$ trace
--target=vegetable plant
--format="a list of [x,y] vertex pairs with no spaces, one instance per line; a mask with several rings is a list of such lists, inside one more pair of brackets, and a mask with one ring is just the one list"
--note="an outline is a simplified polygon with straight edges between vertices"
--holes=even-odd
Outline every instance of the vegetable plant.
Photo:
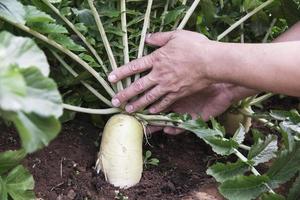
[[[1,159],[16,166],[26,153],[31,153],[46,144],[56,136],[59,130],[58,118],[62,113],[62,107],[66,110],[60,120],[65,121],[73,119],[76,112],[91,113],[96,124],[104,118],[98,116],[113,115],[106,123],[96,164],[97,172],[102,172],[109,183],[121,188],[128,188],[138,183],[141,179],[143,167],[143,156],[142,145],[147,125],[182,128],[195,134],[209,145],[215,153],[224,156],[235,156],[237,160],[226,163],[217,163],[209,167],[207,173],[215,178],[220,184],[219,189],[222,195],[228,199],[246,200],[259,198],[264,199],[285,199],[274,190],[289,180],[295,180],[286,199],[299,199],[299,171],[300,153],[299,134],[300,116],[298,110],[284,111],[270,111],[257,114],[249,108],[267,98],[269,94],[247,99],[240,103],[238,110],[242,115],[264,124],[275,131],[265,135],[256,130],[252,143],[245,143],[247,127],[240,125],[232,131],[234,135],[226,136],[226,129],[213,118],[206,124],[201,118],[193,119],[189,115],[172,113],[156,115],[149,115],[145,109],[130,115],[121,108],[113,108],[110,99],[119,91],[144,75],[140,74],[112,86],[107,80],[108,73],[119,66],[154,50],[144,45],[147,32],[188,29],[202,32],[211,39],[238,42],[261,40],[266,41],[284,31],[287,26],[292,23],[295,16],[299,16],[297,8],[300,2],[285,0],[250,1],[196,0],[190,1],[182,0],[148,1],[138,0],[101,0],[97,1],[89,0],[0,0],[0,14],[2,34],[9,35],[13,34],[30,37],[44,50],[51,65],[51,73],[59,88],[63,98],[63,104],[53,81],[47,77],[49,70],[45,56],[40,50],[38,56],[25,48],[14,45],[14,49],[25,51],[32,59],[26,59],[18,54],[21,62],[16,62],[17,58],[8,60],[15,62],[4,61],[1,81],[5,79],[6,83],[1,85],[0,109],[6,112],[3,116],[15,124],[20,133],[24,150],[0,154]],[[2,199],[8,199],[8,195],[14,199],[33,199],[33,179],[24,168],[18,167],[8,172],[11,167],[1,173],[0,188]],[[20,174],[25,178],[21,183],[24,190],[13,192],[10,183]],[[273,165],[265,172],[259,172],[258,165],[271,161]],[[25,90],[27,85],[33,84],[38,90],[28,90],[23,94],[19,87]],[[32,135],[32,141],[28,143],[28,135]],[[33,97],[23,98],[27,93]],[[5,44],[5,35],[0,41]],[[263,19],[258,21],[258,16]],[[31,103],[36,100],[37,104]]]

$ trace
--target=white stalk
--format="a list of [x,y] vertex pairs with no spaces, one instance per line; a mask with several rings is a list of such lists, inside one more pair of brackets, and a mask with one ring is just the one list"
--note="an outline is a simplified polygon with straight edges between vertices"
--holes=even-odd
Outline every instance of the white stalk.
[[[94,0],[88,0],[88,3],[93,15],[99,32],[103,41],[104,46],[108,55],[108,56],[110,63],[111,66],[113,70],[117,69],[117,64],[114,56],[109,42],[103,26],[102,22],[95,6],[94,5]],[[123,86],[121,81],[120,80],[117,84],[118,91],[119,91],[123,90]]]
[[112,97],[116,94],[114,92],[104,79],[100,76],[98,72],[93,69],[93,68],[89,66],[89,64],[84,61],[78,56],[71,51],[67,49],[53,40],[52,40],[36,31],[33,30],[26,26],[22,24],[16,23],[6,19],[7,18],[1,18],[5,21],[11,24],[25,32],[30,34],[42,41],[46,43],[67,55],[83,67],[95,77],[98,81],[104,88],[111,97]]
[[[84,81],[80,81],[86,88],[98,98],[104,103],[110,107],[114,107],[113,106],[110,101],[101,94],[94,88],[91,85]],[[78,78],[78,73],[73,70],[59,55],[55,52],[51,50],[52,53],[65,69],[72,75],[76,78],[77,76]]]
[[217,37],[217,41],[221,40],[222,39],[232,31],[243,23],[252,16],[257,13],[261,10],[263,9],[274,1],[275,0],[269,0],[263,3],[252,11],[250,12],[239,20],[232,25],[230,27]]
[[75,27],[73,23],[69,21],[66,17],[62,15],[58,9],[49,2],[49,0],[42,0],[48,7],[64,21],[72,30],[82,41],[87,47],[97,60],[98,62],[101,66],[105,73],[108,74],[108,70],[106,66],[104,64],[102,60],[95,49],[93,47],[87,40],[83,34]]
[[200,0],[195,0],[189,9],[181,22],[178,27],[177,30],[179,30],[183,29],[190,18],[191,16],[194,12],[196,8],[200,2]]
[[128,188],[138,183],[142,177],[143,165],[143,156],[142,152],[143,136],[143,126],[135,117],[127,115],[122,114],[118,114],[113,116],[107,123],[104,129],[101,142],[100,150],[98,154],[98,159],[96,163],[96,169],[98,173],[101,171],[103,172],[107,181],[112,184],[116,187],[124,188]]
[[[235,155],[244,162],[247,163],[248,163],[249,160],[241,153],[236,149],[234,149]],[[256,169],[256,168],[251,165],[250,166],[251,172],[256,176],[261,176],[261,175]],[[264,183],[264,184],[268,189],[270,193],[275,194],[275,193],[271,187],[266,183]]]
[[[178,29],[177,28],[180,22],[180,18],[178,18],[175,22],[175,24],[173,26],[172,30]],[[187,4],[187,0],[183,0],[182,3],[182,5],[186,6],[185,5]]]
[[166,14],[167,14],[169,6],[169,1],[171,0],[167,0],[165,6],[164,5],[164,10],[162,14],[162,18],[160,27],[159,32],[162,32],[164,27]]
[[[150,21],[150,17],[153,1],[154,0],[148,0],[147,8],[144,19],[143,29],[142,29],[140,42],[138,50],[138,54],[137,58],[141,58],[143,55],[144,50],[145,42],[147,31],[149,27]],[[135,81],[139,79],[140,78],[140,74],[136,74],[135,77]]]
[[277,22],[277,18],[276,18],[274,19],[273,19],[267,32],[262,42],[262,43],[266,43],[267,42],[270,35],[272,31],[272,29],[276,23]]
[[122,112],[121,111],[121,110],[117,108],[100,109],[96,109],[84,108],[80,107],[67,104],[63,104],[63,107],[64,109],[76,112],[84,113],[89,114],[106,115],[114,114]]
[[[129,53],[128,36],[127,25],[127,21],[126,10],[127,12],[126,5],[126,0],[121,0],[121,23],[123,35],[122,37],[123,45],[124,65],[130,62]],[[129,87],[131,84],[131,77],[128,77],[126,80],[126,87]]]

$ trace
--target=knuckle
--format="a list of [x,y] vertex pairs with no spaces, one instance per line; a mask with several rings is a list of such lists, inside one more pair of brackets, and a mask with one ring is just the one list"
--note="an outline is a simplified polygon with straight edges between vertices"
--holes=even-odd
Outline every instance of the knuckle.
[[122,101],[127,100],[127,97],[126,92],[122,92],[124,91],[121,92],[117,95],[120,100]]
[[155,95],[151,93],[147,93],[145,97],[146,97],[146,101],[149,103],[153,102],[155,99]]
[[138,62],[132,62],[129,66],[129,71],[134,73],[138,71],[139,67],[139,66]]
[[144,84],[142,80],[143,79],[140,79],[136,81],[133,85],[133,87],[136,92],[140,92],[144,90]]

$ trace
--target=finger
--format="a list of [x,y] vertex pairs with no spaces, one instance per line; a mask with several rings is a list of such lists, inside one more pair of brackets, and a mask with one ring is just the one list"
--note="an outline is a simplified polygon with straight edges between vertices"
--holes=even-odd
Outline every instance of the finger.
[[157,100],[162,97],[166,93],[158,86],[154,87],[154,88],[147,92],[141,97],[137,100],[129,104],[125,107],[126,111],[130,113],[134,112],[140,109],[144,108]]
[[150,54],[148,55],[143,57],[135,60],[131,62],[116,69],[112,72],[110,74],[108,77],[108,79],[111,83],[115,83],[125,78],[135,74],[143,72],[153,67],[153,60],[154,54]]
[[171,93],[167,95],[164,98],[154,105],[149,108],[149,112],[153,114],[161,112],[164,110],[168,109],[176,100],[177,98],[178,100],[179,96],[174,94],[175,93]]
[[134,82],[134,83],[127,88],[119,92],[112,100],[112,102],[113,106],[118,107],[124,103],[132,98],[154,86],[156,84],[149,78],[149,74],[148,76],[143,77]]
[[149,33],[146,39],[146,43],[150,45],[157,46],[163,46],[167,44],[173,37],[174,35],[174,31],[169,31],[171,32],[161,32],[150,34]]
[[173,135],[177,135],[184,132],[184,131],[185,130],[176,128],[170,127],[165,127],[164,130],[165,133],[168,134]]

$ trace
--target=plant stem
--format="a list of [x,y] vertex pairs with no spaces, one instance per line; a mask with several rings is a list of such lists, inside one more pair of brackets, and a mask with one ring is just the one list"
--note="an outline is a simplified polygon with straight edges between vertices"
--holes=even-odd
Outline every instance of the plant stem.
[[[80,81],[86,88],[98,98],[104,103],[110,107],[113,107],[110,101],[107,99],[94,88],[91,85],[84,81]],[[51,50],[52,53],[56,58],[62,65],[67,71],[75,77],[78,77],[78,73],[73,70],[59,55],[55,52]]]
[[[144,22],[141,34],[140,44],[139,45],[137,58],[141,58],[143,55],[144,50],[145,42],[147,31],[149,27],[150,21],[150,17],[153,1],[154,0],[148,0],[148,2],[147,7],[144,19]],[[140,74],[136,74],[134,79],[135,81],[139,79],[140,78]]]
[[139,113],[135,113],[135,117],[136,115],[137,117],[149,122],[149,121],[153,121],[168,122],[174,122],[179,123],[183,121],[179,120],[173,120],[166,116],[160,115],[148,115]]
[[273,19],[267,32],[262,42],[262,43],[266,43],[267,42],[270,35],[272,31],[272,29],[276,23],[277,22],[277,18],[276,18],[274,19]]
[[[172,28],[172,30],[178,29],[177,28],[179,24],[181,19],[181,18],[179,17],[175,22]],[[185,6],[187,2],[187,0],[183,0],[182,3],[183,6]]]
[[105,73],[106,74],[108,74],[108,70],[106,66],[104,64],[102,60],[99,55],[98,55],[96,50],[94,48],[87,40],[83,34],[75,27],[73,23],[69,21],[66,17],[62,15],[58,9],[49,2],[49,0],[42,0],[48,7],[64,21],[69,27],[82,41],[87,47],[97,60],[98,62],[101,66]]
[[93,68],[89,66],[89,64],[84,61],[78,56],[66,48],[54,41],[36,31],[33,30],[26,26],[22,24],[16,23],[6,19],[7,18],[1,18],[5,21],[11,24],[25,32],[30,34],[44,42],[52,46],[58,50],[64,53],[78,63],[94,76],[104,88],[107,92],[109,95],[113,97],[115,94],[114,92],[104,79],[100,76],[98,72],[93,69]]
[[272,93],[268,93],[264,95],[253,99],[253,100],[250,101],[249,105],[251,106],[262,102],[268,99],[273,96],[275,95]]
[[185,15],[183,19],[179,25],[177,29],[178,30],[179,30],[183,29],[190,18],[191,16],[194,12],[196,8],[200,2],[200,0],[195,0]]
[[67,104],[63,104],[64,109],[77,112],[89,114],[106,115],[120,113],[121,111],[121,110],[117,108],[101,109],[96,109],[84,108],[80,107]]
[[242,149],[243,149],[248,151],[252,148],[248,146],[243,144],[241,144],[238,146]]
[[[237,157],[243,161],[243,162],[248,163],[248,159],[241,153],[236,149],[234,149],[234,152]],[[255,167],[251,165],[249,165],[251,169],[251,172],[256,176],[261,176],[261,174],[257,171]],[[268,188],[268,189],[270,193],[275,194],[275,193],[271,187],[266,183],[263,184]]]
[[164,27],[165,19],[166,15],[168,11],[169,3],[170,0],[167,0],[165,6],[164,5],[164,10],[161,16],[162,17],[161,22],[161,23],[160,27],[159,32],[162,32]]
[[[130,62],[129,53],[128,36],[127,26],[126,5],[126,0],[120,0],[121,2],[121,23],[123,35],[122,37],[123,45],[124,65]],[[131,77],[127,77],[126,82],[126,87],[129,87],[131,84]]]
[[[114,56],[109,42],[103,26],[102,22],[95,6],[94,5],[94,0],[88,0],[88,3],[94,17],[98,30],[100,34],[105,48],[109,58],[110,64],[113,70],[118,69],[117,64]],[[121,81],[120,80],[117,84],[117,88],[119,92],[120,91],[123,90],[123,86]]]
[[228,34],[243,23],[244,22],[252,16],[267,6],[273,2],[275,0],[267,0],[267,1],[263,3],[252,11],[250,12],[239,20],[232,25],[230,27],[217,37],[217,41],[221,40],[222,39]]

